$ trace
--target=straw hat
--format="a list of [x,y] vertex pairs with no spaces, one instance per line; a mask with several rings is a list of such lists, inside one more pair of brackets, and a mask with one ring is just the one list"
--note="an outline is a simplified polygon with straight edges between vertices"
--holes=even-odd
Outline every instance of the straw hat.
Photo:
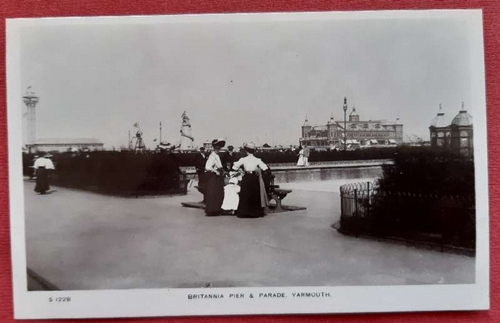
[[252,142],[248,143],[244,143],[244,148],[252,149],[254,150],[256,149],[256,145]]
[[212,141],[212,145],[215,147],[217,147],[221,148],[225,146],[226,141],[222,138],[217,138],[219,139],[215,139]]
[[158,144],[157,148],[163,150],[172,149],[173,146],[169,143],[165,142],[160,142],[162,143]]

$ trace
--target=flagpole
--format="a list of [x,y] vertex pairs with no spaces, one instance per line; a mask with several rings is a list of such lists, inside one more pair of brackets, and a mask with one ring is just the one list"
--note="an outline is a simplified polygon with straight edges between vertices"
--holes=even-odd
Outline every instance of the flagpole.
[[131,134],[129,129],[128,134],[128,147],[130,151],[131,148]]
[[160,121],[159,125],[160,133],[160,145],[162,142],[162,125]]

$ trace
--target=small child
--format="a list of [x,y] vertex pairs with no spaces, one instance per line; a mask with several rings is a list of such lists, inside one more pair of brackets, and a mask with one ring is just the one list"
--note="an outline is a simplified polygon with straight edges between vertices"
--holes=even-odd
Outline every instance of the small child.
[[234,215],[238,207],[239,201],[239,193],[241,188],[238,184],[238,177],[234,177],[229,180],[228,184],[224,188],[224,198],[223,202],[222,207],[223,212],[227,214]]

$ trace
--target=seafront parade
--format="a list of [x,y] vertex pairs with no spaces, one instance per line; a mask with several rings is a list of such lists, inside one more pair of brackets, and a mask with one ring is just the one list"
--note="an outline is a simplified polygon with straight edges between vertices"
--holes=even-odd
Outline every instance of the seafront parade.
[[[473,281],[475,240],[472,121],[463,104],[457,115],[448,122],[440,106],[429,121],[427,138],[404,137],[402,121],[364,120],[357,114],[360,109],[349,108],[347,98],[341,98],[338,111],[345,117],[336,121],[333,114],[325,126],[310,125],[307,115],[302,125],[297,125],[296,145],[255,143],[251,134],[247,142],[230,142],[221,134],[214,135],[214,139],[197,141],[193,134],[195,128],[186,111],[179,118],[179,138],[164,138],[165,129],[160,121],[157,136],[142,130],[139,122],[133,122],[124,145],[119,149],[108,147],[97,139],[36,139],[35,110],[39,98],[29,89],[23,98],[27,109],[28,140],[23,149],[23,167],[26,209],[28,284],[30,290],[170,287],[174,288],[191,287],[357,285],[464,283]],[[50,255],[61,242],[66,245],[55,262]],[[404,258],[407,264],[395,263],[391,259]],[[316,297],[298,293],[298,297]],[[124,266],[125,258],[133,261]],[[370,274],[361,269],[370,267]]]

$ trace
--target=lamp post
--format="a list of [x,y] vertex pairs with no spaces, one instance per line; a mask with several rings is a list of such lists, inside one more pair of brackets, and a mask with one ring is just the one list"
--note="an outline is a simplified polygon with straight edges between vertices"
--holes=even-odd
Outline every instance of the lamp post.
[[128,149],[131,150],[132,148],[131,133],[129,129],[128,134]]
[[343,109],[344,113],[344,151],[346,151],[347,147],[346,140],[347,142],[346,129],[346,118],[347,104],[347,100],[345,96],[344,99]]

